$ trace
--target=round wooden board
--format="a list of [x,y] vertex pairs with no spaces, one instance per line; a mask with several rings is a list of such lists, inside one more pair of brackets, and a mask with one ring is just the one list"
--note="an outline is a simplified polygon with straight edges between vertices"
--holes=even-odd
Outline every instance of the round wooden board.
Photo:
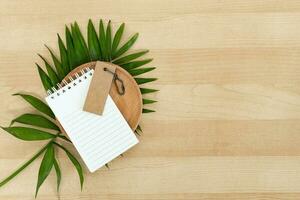
[[[140,121],[142,113],[142,96],[139,87],[134,79],[127,71],[122,68],[118,66],[117,65],[116,72],[117,74],[120,79],[123,80],[125,88],[125,94],[123,95],[119,95],[116,87],[113,83],[110,91],[110,95],[128,123],[132,130],[136,129]],[[96,62],[90,62],[79,66],[73,70],[66,76],[64,80],[68,81],[66,77],[71,77],[69,76],[75,77],[75,74],[80,72],[82,69],[87,68],[94,69],[95,67]],[[60,125],[62,132],[65,132],[62,128]]]

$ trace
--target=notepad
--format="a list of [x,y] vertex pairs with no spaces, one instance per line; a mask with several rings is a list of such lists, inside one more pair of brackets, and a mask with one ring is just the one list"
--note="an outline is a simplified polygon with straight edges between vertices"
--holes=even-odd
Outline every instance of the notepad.
[[82,71],[80,77],[77,73],[77,78],[74,80],[70,78],[71,82],[57,90],[46,97],[46,101],[52,110],[64,129],[80,155],[90,172],[93,172],[129,149],[139,142],[138,140],[119,110],[111,97],[109,95],[106,101],[102,116],[83,111],[83,108],[93,74],[94,70],[92,70]]

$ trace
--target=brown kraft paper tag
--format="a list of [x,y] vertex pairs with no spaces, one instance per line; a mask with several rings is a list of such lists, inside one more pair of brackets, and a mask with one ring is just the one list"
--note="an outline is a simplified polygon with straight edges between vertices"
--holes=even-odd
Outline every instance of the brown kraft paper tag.
[[107,97],[109,93],[114,75],[111,73],[115,73],[116,67],[115,65],[105,62],[101,62],[97,61],[96,64],[94,72],[89,88],[88,92],[83,109],[85,111],[99,115],[102,115]]

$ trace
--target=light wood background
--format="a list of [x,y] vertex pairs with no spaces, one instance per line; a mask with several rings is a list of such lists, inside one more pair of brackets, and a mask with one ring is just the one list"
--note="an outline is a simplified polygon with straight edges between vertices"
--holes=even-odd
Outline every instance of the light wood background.
[[[188,0],[153,0],[149,1],[131,0],[103,0],[83,1],[0,0],[0,125],[7,126],[11,119],[25,112],[34,110],[19,98],[10,95],[16,92],[28,91],[40,96],[44,95],[34,63],[39,60],[36,53],[48,55],[43,43],[57,50],[56,33],[64,34],[64,24],[77,20],[85,32],[87,21],[90,17],[97,23],[99,18],[112,19],[114,27],[126,21],[126,37],[139,31],[140,37],[134,49],[148,48],[152,52],[147,56],[155,58],[151,66],[156,66],[157,70],[148,74],[160,80],[150,85],[161,91],[151,96],[160,102],[149,107],[156,109],[156,113],[143,116],[142,123],[144,132],[138,145],[127,153],[124,158],[119,158],[110,163],[110,170],[104,168],[93,174],[85,173],[86,182],[81,193],[78,177],[71,164],[61,151],[59,161],[62,166],[63,177],[60,195],[56,194],[56,178],[53,172],[41,188],[38,199],[92,200],[97,199],[169,199],[173,200],[200,199],[291,199],[300,199],[300,1],[292,0]],[[45,142],[22,142],[0,130],[0,178],[7,175],[35,153]],[[0,199],[11,200],[21,199],[26,200],[33,199],[40,159],[0,190]]]

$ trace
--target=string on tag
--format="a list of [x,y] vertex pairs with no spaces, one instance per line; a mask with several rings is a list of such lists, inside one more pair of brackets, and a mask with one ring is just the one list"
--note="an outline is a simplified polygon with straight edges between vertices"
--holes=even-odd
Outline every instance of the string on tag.
[[[113,72],[108,69],[105,67],[104,66],[103,70],[112,74],[113,76],[113,80],[115,85],[117,89],[118,94],[120,95],[124,95],[125,93],[125,87],[122,79],[119,78],[116,72]],[[118,83],[118,82],[120,83],[120,88]]]

